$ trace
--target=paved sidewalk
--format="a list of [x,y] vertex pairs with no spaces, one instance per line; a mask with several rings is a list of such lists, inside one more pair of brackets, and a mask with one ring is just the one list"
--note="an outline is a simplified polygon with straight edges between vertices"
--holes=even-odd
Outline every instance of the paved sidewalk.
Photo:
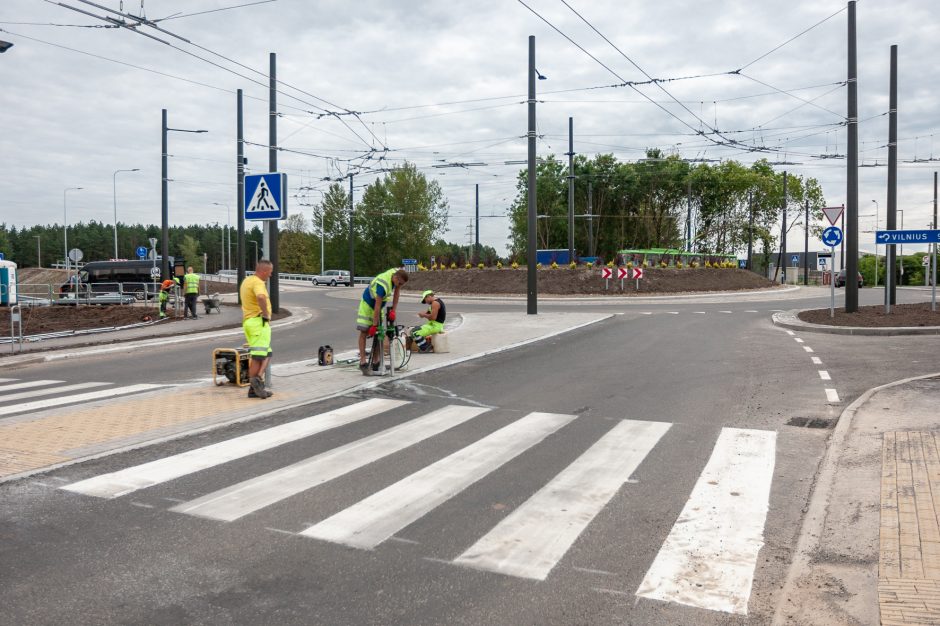
[[[0,482],[63,465],[169,439],[235,422],[253,419],[327,398],[377,386],[392,379],[388,377],[364,377],[356,365],[319,367],[315,360],[272,365],[273,397],[265,400],[247,399],[247,390],[230,384],[214,386],[211,379],[175,387],[170,394],[165,390],[69,406],[0,419]],[[406,370],[394,374],[396,379],[469,360],[557,335],[610,318],[609,314],[587,313],[547,313],[531,316],[521,313],[478,313],[455,316],[448,326],[449,353],[413,354]],[[47,353],[44,358],[54,358],[57,353]],[[92,347],[85,350],[100,351],[103,347]],[[280,322],[288,323],[294,316]]]
[[818,477],[774,624],[828,624],[940,625],[940,454],[937,428],[940,423],[937,406],[940,399],[940,372],[923,377],[906,379],[867,391],[841,414]]

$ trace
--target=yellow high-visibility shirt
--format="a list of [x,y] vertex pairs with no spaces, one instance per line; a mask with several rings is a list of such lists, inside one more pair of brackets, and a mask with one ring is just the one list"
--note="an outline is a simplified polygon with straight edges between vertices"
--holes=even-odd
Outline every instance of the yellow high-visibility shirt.
[[262,296],[270,302],[265,282],[253,275],[244,279],[239,291],[243,315],[243,320],[260,316],[262,312],[258,302],[258,296]]

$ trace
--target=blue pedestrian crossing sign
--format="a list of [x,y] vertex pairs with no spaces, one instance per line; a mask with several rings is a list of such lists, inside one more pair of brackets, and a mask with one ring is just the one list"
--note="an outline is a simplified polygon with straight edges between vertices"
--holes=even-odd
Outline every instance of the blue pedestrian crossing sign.
[[843,235],[841,229],[834,226],[830,226],[823,230],[821,239],[822,239],[823,244],[829,247],[834,247],[839,245],[843,239]]
[[142,259],[146,257],[148,252],[147,248],[144,246],[138,246],[136,249],[136,255],[140,258]]
[[281,220],[287,218],[287,178],[286,174],[276,172],[256,175],[249,175],[244,177],[245,199],[243,210],[245,220]]

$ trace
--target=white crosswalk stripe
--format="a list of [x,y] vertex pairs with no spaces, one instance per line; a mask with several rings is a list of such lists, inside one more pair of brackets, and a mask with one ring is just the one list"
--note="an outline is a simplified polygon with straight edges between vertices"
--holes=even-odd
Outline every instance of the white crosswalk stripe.
[[[9,391],[38,387],[63,383],[65,381],[57,380],[37,380],[35,381],[31,381],[21,382],[9,385],[4,385],[0,386],[0,394],[4,394]],[[8,379],[12,381],[16,379]],[[0,399],[4,398],[0,395]]]
[[48,395],[104,386],[111,383],[99,382],[88,382],[84,383],[79,383],[54,387],[49,387],[11,394],[4,394],[0,393],[0,402],[11,402],[39,396]]
[[[127,386],[105,389],[87,393],[63,396],[5,406],[0,407],[0,417],[77,403],[107,399],[118,396],[138,393],[161,388],[167,386],[156,384],[139,384]],[[0,395],[0,403],[4,399]]]
[[679,517],[636,592],[637,596],[674,602],[705,609],[746,615],[758,553],[763,544],[763,536],[775,460],[776,432],[723,428],[710,458]]
[[543,580],[593,519],[617,492],[670,427],[669,423],[634,421],[624,421],[619,423],[588,450],[475,544],[454,560],[457,564],[522,577]]
[[70,491],[105,498],[114,498],[237,459],[245,457],[304,437],[352,423],[407,404],[409,402],[387,399],[371,399],[321,414],[277,426],[112,473],[98,476],[62,487]]
[[355,505],[301,532],[302,535],[361,548],[373,548],[406,526],[575,419],[575,415],[547,413],[532,413],[379,492]]
[[173,511],[219,520],[231,521],[357,469],[467,421],[489,410],[485,408],[465,406],[447,406],[424,416],[286,467],[173,507]]

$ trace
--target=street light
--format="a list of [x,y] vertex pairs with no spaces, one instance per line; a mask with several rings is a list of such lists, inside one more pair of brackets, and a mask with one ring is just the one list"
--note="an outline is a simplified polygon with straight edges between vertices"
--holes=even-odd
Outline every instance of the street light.
[[72,188],[66,188],[63,193],[64,226],[64,244],[65,262],[67,274],[70,270],[68,242],[67,235],[68,224],[67,213],[67,192],[71,190],[82,190],[82,187],[76,187]]
[[[225,262],[225,253],[223,250],[223,265],[225,265],[225,269],[231,269],[231,235],[230,212],[230,208],[228,204],[213,202],[213,205],[220,206],[224,206],[227,210],[227,223],[226,232],[227,236],[228,262]],[[223,246],[225,243],[225,237],[223,237]]]
[[169,259],[168,250],[169,246],[168,225],[168,183],[167,160],[168,156],[167,139],[167,135],[168,131],[193,133],[205,133],[209,131],[205,130],[190,130],[184,129],[168,128],[167,123],[167,110],[162,108],[162,176],[161,186],[162,204],[161,211],[162,231],[161,254],[161,275],[164,280],[169,279]]
[[14,45],[13,43],[5,41],[0,41],[0,53],[4,53],[5,52]]
[[135,172],[140,171],[138,167],[133,169],[122,169],[116,170],[113,174],[113,194],[114,216],[114,258],[119,259],[118,247],[117,212],[116,187],[116,175],[121,172]]

